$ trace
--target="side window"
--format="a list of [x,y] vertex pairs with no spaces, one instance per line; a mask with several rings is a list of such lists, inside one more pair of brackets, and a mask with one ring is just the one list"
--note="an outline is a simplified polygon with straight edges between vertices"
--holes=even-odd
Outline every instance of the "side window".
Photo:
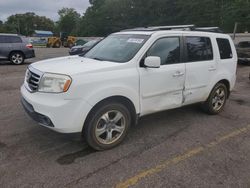
[[4,41],[5,37],[4,36],[0,36],[0,43],[4,43],[5,39]]
[[217,40],[218,48],[219,46],[220,58],[223,59],[231,59],[233,56],[231,47],[230,43],[228,39],[219,38],[215,39]]
[[176,63],[180,63],[180,41],[179,37],[170,37],[168,38],[162,38],[156,41],[147,52],[147,56],[157,56],[161,58],[161,65],[172,64]]
[[11,41],[11,37],[9,36],[5,36],[4,39],[4,43],[13,43]]
[[16,36],[11,36],[13,37],[9,37],[10,43],[22,43],[22,41],[20,37]]
[[212,46],[210,38],[206,37],[202,37],[190,36],[191,37],[186,37],[187,51],[187,61],[190,62],[203,61],[212,60],[213,58],[213,53]]

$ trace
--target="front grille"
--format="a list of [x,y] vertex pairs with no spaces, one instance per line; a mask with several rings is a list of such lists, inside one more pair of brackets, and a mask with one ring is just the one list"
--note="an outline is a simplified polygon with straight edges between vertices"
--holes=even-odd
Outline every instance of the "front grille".
[[30,91],[34,92],[38,90],[39,84],[40,78],[41,80],[41,75],[39,73],[35,73],[33,70],[29,69],[27,69],[26,76],[26,81],[28,86],[30,90]]

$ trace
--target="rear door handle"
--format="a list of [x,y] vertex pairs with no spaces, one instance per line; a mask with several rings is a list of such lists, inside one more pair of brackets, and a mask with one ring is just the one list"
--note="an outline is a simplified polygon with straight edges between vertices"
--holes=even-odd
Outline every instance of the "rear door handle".
[[178,71],[174,74],[173,73],[173,77],[180,77],[184,75],[184,72]]

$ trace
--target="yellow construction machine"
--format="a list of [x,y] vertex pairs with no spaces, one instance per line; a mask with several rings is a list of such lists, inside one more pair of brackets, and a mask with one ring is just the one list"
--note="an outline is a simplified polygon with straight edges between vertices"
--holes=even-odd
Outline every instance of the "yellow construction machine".
[[75,42],[76,42],[77,38],[73,36],[68,36],[66,33],[62,32],[60,33],[60,37],[49,37],[47,41],[47,45],[46,45],[47,47],[60,48],[62,46],[72,48],[70,47],[74,46]]

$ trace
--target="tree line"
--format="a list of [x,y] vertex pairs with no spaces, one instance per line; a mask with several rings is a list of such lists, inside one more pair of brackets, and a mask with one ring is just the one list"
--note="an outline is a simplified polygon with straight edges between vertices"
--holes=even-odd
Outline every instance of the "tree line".
[[40,30],[50,30],[56,33],[62,31],[72,35],[81,36],[105,36],[113,32],[128,28],[161,25],[171,25],[194,24],[201,27],[206,26],[217,26],[226,32],[233,32],[235,22],[239,22],[238,32],[244,32],[250,30],[250,4],[249,0],[146,0],[89,0],[90,4],[85,13],[79,14],[75,9],[69,8],[64,8],[58,11],[59,16],[59,20],[55,22],[48,18],[39,16],[34,13],[17,14],[8,17],[6,22],[0,21],[0,32],[4,32],[19,33],[25,35],[31,35],[35,29]]

